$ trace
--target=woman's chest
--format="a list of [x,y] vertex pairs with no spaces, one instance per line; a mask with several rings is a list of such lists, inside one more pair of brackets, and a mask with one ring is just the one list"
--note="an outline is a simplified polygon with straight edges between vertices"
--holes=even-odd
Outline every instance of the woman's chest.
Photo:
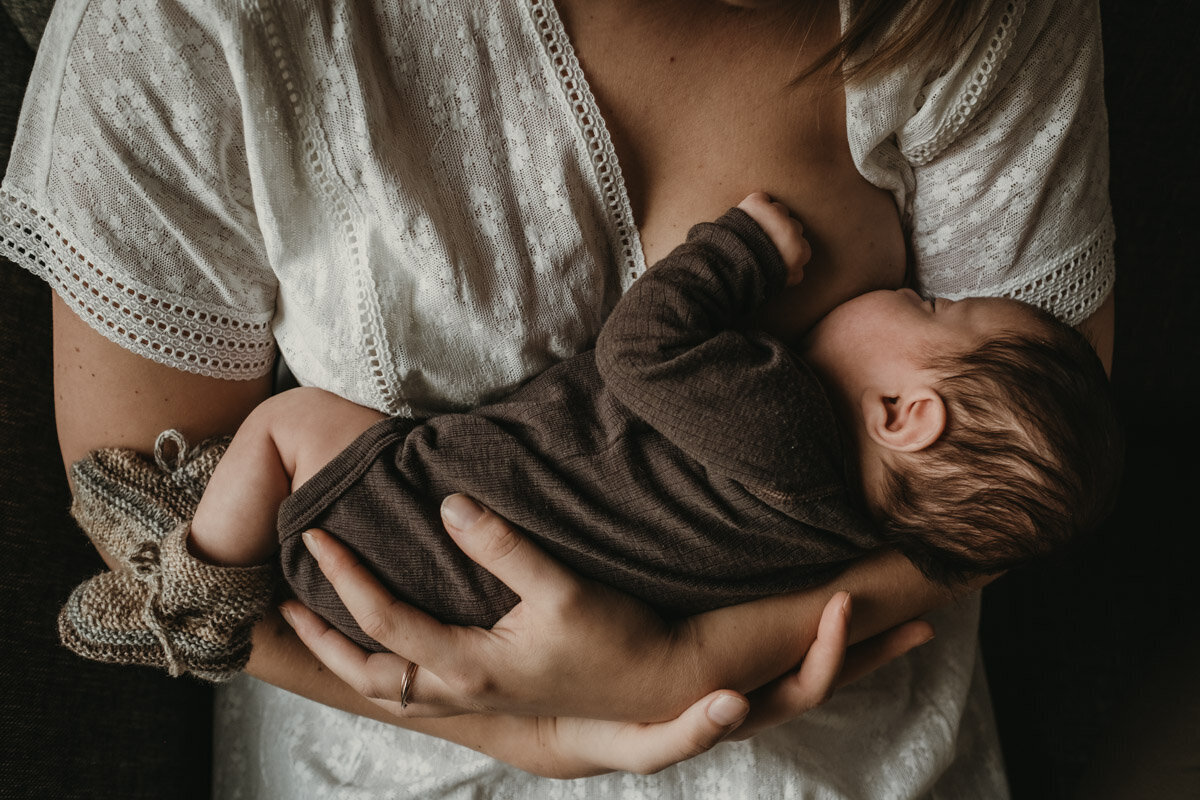
[[[753,41],[752,31],[663,51],[651,45],[666,34],[660,27],[627,26],[619,47],[581,30],[584,61],[579,63],[567,22],[548,1],[390,5],[360,0],[335,4],[329,13],[277,15],[274,34],[262,42],[263,62],[245,70],[261,80],[248,135],[260,172],[255,198],[280,286],[276,336],[301,379],[392,413],[472,404],[587,346],[610,306],[642,269],[680,242],[691,224],[714,217],[754,188],[775,192],[803,218],[817,254],[804,287],[810,323],[841,297],[902,272],[903,252],[894,205],[857,176],[847,150],[841,91],[789,92],[781,47],[742,60],[736,49]],[[711,59],[700,57],[722,41],[725,49]],[[657,52],[667,66],[646,60]]]
[[796,76],[839,37],[837,3],[783,3],[767,9],[738,9],[716,1],[674,0],[646,3],[617,0],[558,0],[563,21],[614,143],[648,265],[680,243],[693,223],[714,218],[752,191],[765,190],[786,204],[804,224],[814,251],[806,273],[803,308],[783,326],[789,330],[805,328],[835,303],[868,289],[899,285],[904,275],[905,245],[893,196],[869,184],[855,168],[846,135],[845,95],[841,83],[821,74],[797,83]]

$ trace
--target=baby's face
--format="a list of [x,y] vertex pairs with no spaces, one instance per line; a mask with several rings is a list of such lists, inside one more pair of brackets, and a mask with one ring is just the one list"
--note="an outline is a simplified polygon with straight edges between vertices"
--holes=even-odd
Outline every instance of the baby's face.
[[801,351],[807,361],[826,380],[834,383],[853,401],[867,388],[884,388],[923,366],[931,356],[965,351],[1000,333],[1030,330],[1040,323],[1027,306],[1015,301],[999,298],[973,298],[956,301],[942,299],[924,300],[911,289],[874,291],[854,298],[836,307],[817,324],[803,341]]

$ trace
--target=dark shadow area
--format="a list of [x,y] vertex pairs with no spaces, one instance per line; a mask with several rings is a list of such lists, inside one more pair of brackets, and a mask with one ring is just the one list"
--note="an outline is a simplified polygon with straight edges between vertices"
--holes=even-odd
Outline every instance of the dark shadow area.
[[[75,585],[103,568],[101,560],[67,513],[70,501],[54,428],[49,288],[40,280],[0,257],[0,538],[4,554],[0,562],[0,605],[5,619],[0,629],[0,798],[159,800],[163,798],[208,798],[211,784],[211,689],[192,680],[172,680],[158,671],[98,664],[80,659],[57,643],[57,612]],[[0,167],[6,164],[33,52],[6,11],[0,12]]]
[[1200,798],[1200,649],[1200,593],[1195,573],[1198,523],[1193,505],[1200,482],[1200,430],[1192,423],[1200,381],[1200,268],[1193,233],[1198,169],[1190,155],[1197,109],[1196,9],[1178,0],[1151,2],[1102,2],[1112,158],[1111,187],[1117,233],[1117,338],[1113,377],[1128,437],[1126,473],[1115,513],[1094,542],[1065,559],[1007,576],[985,592],[983,645],[1014,798]]

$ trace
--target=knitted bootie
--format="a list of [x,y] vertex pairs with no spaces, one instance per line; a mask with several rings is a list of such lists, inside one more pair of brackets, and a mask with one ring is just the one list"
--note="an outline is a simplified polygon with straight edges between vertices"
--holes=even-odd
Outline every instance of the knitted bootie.
[[215,682],[231,680],[245,665],[250,655],[252,627],[262,618],[276,583],[273,564],[244,567],[225,567],[202,562],[188,552],[186,540],[191,525],[182,522],[159,543],[148,541],[130,559],[133,569],[99,574],[76,588],[58,617],[61,642],[79,655],[101,662],[165,667],[173,677],[187,673]]
[[205,486],[228,445],[230,437],[211,438],[190,449],[179,431],[169,430],[161,434],[156,442],[154,464],[134,450],[112,448],[95,451],[71,466],[74,496],[71,513],[91,540],[123,564],[132,565],[131,558],[140,552],[146,542],[157,542],[182,523],[192,518]]

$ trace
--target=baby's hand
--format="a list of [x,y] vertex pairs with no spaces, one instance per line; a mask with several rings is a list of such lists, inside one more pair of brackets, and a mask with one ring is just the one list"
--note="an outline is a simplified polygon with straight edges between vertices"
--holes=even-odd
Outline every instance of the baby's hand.
[[787,270],[787,286],[797,285],[804,277],[804,267],[811,257],[811,247],[803,235],[803,225],[791,215],[787,207],[778,201],[774,201],[765,192],[754,192],[737,205],[760,225],[778,250]]

